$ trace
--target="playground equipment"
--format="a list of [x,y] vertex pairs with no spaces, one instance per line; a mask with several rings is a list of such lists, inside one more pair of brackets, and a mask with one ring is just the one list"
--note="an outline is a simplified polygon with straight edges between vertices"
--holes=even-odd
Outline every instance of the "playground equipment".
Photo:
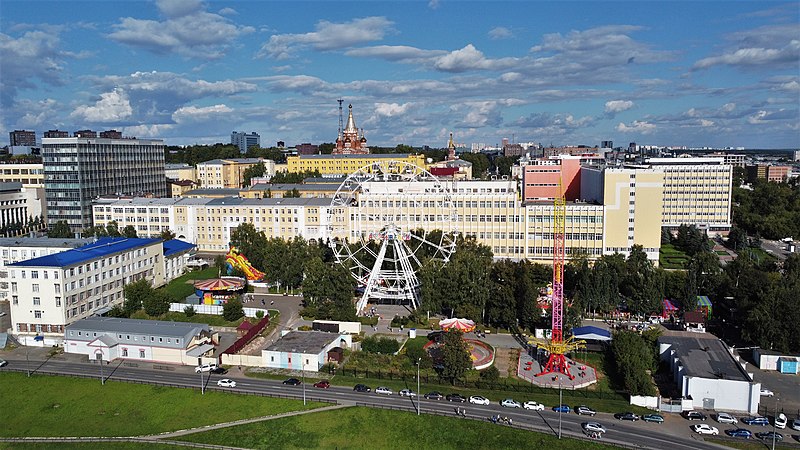
[[260,280],[264,279],[265,275],[264,273],[254,268],[246,257],[238,252],[238,251],[235,247],[231,247],[226,255],[227,271],[230,275],[234,268],[240,269],[246,276],[247,280],[252,281]]
[[[350,271],[363,293],[356,306],[357,313],[362,313],[370,301],[398,303],[416,309],[420,304],[419,282],[416,273],[426,257],[446,263],[455,250],[456,232],[454,228],[457,218],[452,199],[452,184],[441,181],[421,167],[401,161],[389,160],[374,163],[358,170],[344,180],[332,199],[329,211],[329,233],[333,236],[347,236],[347,239],[331,239],[330,246],[338,262]],[[360,204],[359,212],[348,223],[335,221],[333,215]],[[389,205],[384,194],[392,191],[395,204],[413,205],[415,214],[403,213]]]

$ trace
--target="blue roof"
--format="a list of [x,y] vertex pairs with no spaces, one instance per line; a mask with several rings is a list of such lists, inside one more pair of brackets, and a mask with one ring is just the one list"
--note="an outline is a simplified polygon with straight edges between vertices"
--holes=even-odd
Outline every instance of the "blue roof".
[[177,239],[174,239],[163,242],[163,248],[164,256],[167,257],[172,255],[176,253],[187,251],[193,249],[196,245]]
[[582,327],[577,327],[572,329],[573,336],[577,338],[599,340],[605,340],[611,338],[611,333],[607,330],[598,327],[590,326],[586,326]]
[[23,261],[12,264],[9,266],[22,267],[66,267],[79,264],[128,250],[151,245],[160,241],[160,239],[133,238],[115,237],[104,237],[99,239],[95,242],[84,246],[58,253],[44,256]]

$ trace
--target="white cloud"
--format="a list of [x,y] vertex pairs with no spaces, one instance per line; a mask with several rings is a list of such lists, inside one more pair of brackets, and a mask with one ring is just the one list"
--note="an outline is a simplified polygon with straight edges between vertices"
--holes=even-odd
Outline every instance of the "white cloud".
[[496,40],[503,39],[507,39],[513,37],[513,33],[510,29],[505,27],[500,26],[492,29],[488,32],[489,38]]
[[20,128],[37,128],[51,125],[51,123],[55,118],[60,108],[60,106],[56,100],[48,98],[40,101],[33,101],[26,99],[21,99],[16,106],[19,111],[23,111],[24,115],[17,120],[16,126]]
[[631,109],[634,105],[633,101],[621,100],[614,100],[605,102],[605,107],[604,112],[614,114],[621,112]]
[[656,125],[653,124],[646,121],[642,121],[634,120],[631,125],[627,125],[621,122],[617,125],[616,130],[622,133],[637,133],[645,135],[653,133],[656,129]]
[[224,116],[233,112],[233,109],[224,104],[218,104],[213,106],[203,107],[197,107],[193,106],[181,107],[172,114],[172,118],[176,123],[181,124],[192,122],[204,122]]
[[721,107],[721,111],[726,112],[724,113],[729,113],[735,110],[736,108],[736,104],[732,102],[730,102],[725,104]]
[[704,119],[700,119],[699,124],[702,127],[711,127],[715,125],[715,124],[713,121]]
[[403,115],[408,111],[412,104],[410,103],[405,103],[401,105],[396,103],[375,103],[375,114],[379,116],[387,117],[391,117]]
[[763,68],[771,71],[777,68],[790,67],[796,68],[800,60],[800,24],[793,23],[789,24],[763,26],[755,29],[731,33],[727,38],[735,43],[726,51],[719,55],[707,57],[699,60],[692,66],[693,70],[706,69],[718,65],[726,65],[753,68]]
[[437,58],[433,64],[436,69],[448,72],[462,72],[470,70],[482,70],[491,69],[502,70],[513,66],[516,62],[517,58],[487,59],[483,53],[476,49],[471,43],[461,49],[453,51],[446,55]]
[[223,15],[229,16],[234,15],[238,15],[238,12],[234,9],[229,7],[225,7],[218,11],[218,14]]
[[107,36],[113,40],[136,47],[140,47],[158,54],[178,54],[186,56],[207,59],[216,59],[224,56],[225,52],[239,36],[255,31],[253,27],[237,26],[219,14],[210,13],[204,10],[205,6],[198,1],[162,0],[156,5],[167,19],[163,21],[138,19],[130,17],[122,18],[118,24],[111,25],[114,30]]
[[2,74],[0,74],[0,102],[8,108],[13,102],[20,90],[36,88],[37,81],[52,85],[61,85],[63,81],[61,75],[64,68],[65,59],[74,56],[61,51],[59,47],[61,43],[57,29],[46,31],[28,31],[16,38],[0,32],[0,61],[2,65]]
[[390,30],[392,22],[384,17],[365,17],[342,23],[333,23],[322,20],[316,24],[316,31],[300,34],[280,34],[272,35],[257,54],[260,57],[267,57],[278,60],[290,58],[297,51],[309,47],[321,51],[337,50],[383,39],[384,35]]
[[440,0],[429,0],[428,5],[429,8],[434,10],[439,8],[440,4]]
[[442,50],[425,50],[409,46],[394,46],[383,45],[377,46],[363,47],[346,51],[344,55],[356,57],[369,57],[378,58],[390,61],[409,63],[421,63],[447,54],[447,52]]
[[121,131],[125,136],[149,138],[154,137],[163,137],[168,132],[174,129],[174,124],[151,124],[149,125],[139,125],[122,127]]
[[115,89],[110,92],[102,93],[99,100],[92,106],[82,105],[77,107],[70,115],[71,117],[93,123],[108,123],[121,121],[130,118],[133,112],[128,96],[123,89]]

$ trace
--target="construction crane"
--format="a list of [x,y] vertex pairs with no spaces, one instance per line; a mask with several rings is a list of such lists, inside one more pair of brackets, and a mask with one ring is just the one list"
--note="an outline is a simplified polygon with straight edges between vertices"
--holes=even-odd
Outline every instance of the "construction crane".
[[563,290],[565,255],[566,202],[563,191],[561,182],[559,178],[558,193],[554,200],[553,219],[553,273],[551,307],[552,320],[551,337],[549,341],[539,342],[538,346],[545,349],[549,354],[548,362],[536,376],[540,376],[556,372],[565,374],[571,381],[575,376],[570,373],[565,354],[583,346],[584,341],[576,340],[572,337],[565,340],[563,334],[563,311],[564,307]]

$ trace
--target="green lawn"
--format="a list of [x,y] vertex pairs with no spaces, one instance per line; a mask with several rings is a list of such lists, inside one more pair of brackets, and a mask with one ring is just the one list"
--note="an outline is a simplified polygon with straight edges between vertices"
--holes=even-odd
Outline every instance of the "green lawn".
[[28,378],[23,374],[4,372],[0,374],[0,398],[4,407],[0,408],[0,437],[38,436],[126,436],[157,433],[246,418],[275,414],[295,410],[317,408],[321,404],[310,404],[305,408],[301,401],[211,392],[201,395],[197,390],[152,386],[110,381],[103,386],[95,380],[39,375]]
[[407,412],[352,407],[347,409],[322,412],[278,419],[264,423],[249,424],[185,436],[178,439],[194,442],[260,449],[297,449],[301,448],[352,449],[459,449],[552,448],[581,450],[586,449],[611,449],[615,447],[590,442],[568,439],[558,440],[554,435],[531,432],[485,422],[430,415],[420,416]]
[[673,244],[662,244],[660,249],[659,260],[659,265],[666,269],[685,269],[689,259],[688,255],[676,248],[675,248]]
[[50,450],[54,449],[65,450],[93,450],[97,449],[110,450],[170,450],[185,449],[188,447],[159,443],[129,442],[101,442],[67,443],[63,442],[53,443],[10,443],[0,442],[0,449],[5,450]]
[[197,271],[188,272],[173,280],[165,286],[163,288],[179,302],[181,302],[188,296],[194,293],[194,289],[189,280],[202,280],[214,278],[218,276],[218,271],[216,267],[209,267],[205,269]]
[[[732,448],[747,450],[761,450],[770,449],[772,442],[770,441],[764,442],[756,438],[749,440],[742,440],[737,438],[736,440],[730,438],[726,439],[722,439],[711,437],[704,437],[704,440],[712,443],[721,445]],[[776,443],[776,448],[788,449],[791,448],[798,448],[792,444],[793,440],[791,436],[787,436],[786,433],[782,433],[785,437],[785,441],[788,437],[789,442],[783,443],[780,442]]]

